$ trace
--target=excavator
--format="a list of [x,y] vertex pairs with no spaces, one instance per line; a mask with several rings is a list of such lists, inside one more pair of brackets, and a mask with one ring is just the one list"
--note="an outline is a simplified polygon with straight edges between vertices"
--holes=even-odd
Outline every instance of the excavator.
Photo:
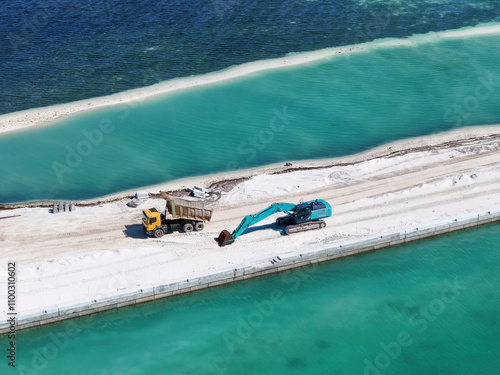
[[221,232],[217,240],[220,247],[232,244],[248,227],[278,212],[283,212],[287,214],[286,216],[277,217],[276,224],[280,226],[286,226],[285,229],[286,234],[290,234],[315,229],[324,228],[326,225],[325,221],[319,219],[330,217],[332,214],[332,209],[329,203],[320,199],[310,201],[304,202],[297,205],[290,203],[274,203],[263,210],[255,214],[246,216],[232,233],[226,230]]

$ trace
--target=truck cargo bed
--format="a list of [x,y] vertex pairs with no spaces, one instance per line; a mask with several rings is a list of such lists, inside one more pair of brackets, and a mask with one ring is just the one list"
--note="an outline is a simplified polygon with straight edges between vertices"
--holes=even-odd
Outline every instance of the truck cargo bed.
[[162,196],[166,199],[167,203],[167,210],[173,218],[181,218],[186,219],[206,221],[210,221],[213,211],[212,209],[206,208],[206,204],[205,201],[197,200],[175,197],[171,197],[162,192]]

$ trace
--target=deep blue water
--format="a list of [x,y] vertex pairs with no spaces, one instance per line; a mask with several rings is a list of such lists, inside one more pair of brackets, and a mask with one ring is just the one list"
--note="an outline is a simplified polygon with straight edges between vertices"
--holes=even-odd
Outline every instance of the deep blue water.
[[298,52],[359,43],[385,37],[404,37],[415,34],[452,29],[500,20],[500,5],[497,0],[397,1],[318,0],[314,1],[298,0],[271,1],[266,0],[191,0],[152,1],[138,0],[110,1],[26,0],[3,2],[0,14],[0,114],[109,94],[132,88],[145,86],[176,77],[205,73],[225,68],[232,65]]

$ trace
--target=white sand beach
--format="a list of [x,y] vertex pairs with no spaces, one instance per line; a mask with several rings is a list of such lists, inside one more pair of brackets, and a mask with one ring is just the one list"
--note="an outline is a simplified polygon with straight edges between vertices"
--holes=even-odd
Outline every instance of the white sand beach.
[[[165,200],[151,198],[137,208],[126,207],[127,198],[90,207],[77,207],[77,212],[52,214],[48,208],[22,208],[0,211],[0,240],[3,260],[16,261],[18,272],[18,310],[20,314],[38,313],[55,305],[62,307],[187,279],[258,262],[280,255],[296,253],[305,249],[320,248],[375,234],[424,226],[500,208],[500,126],[470,128],[392,143],[361,154],[329,160],[294,162],[292,167],[277,166],[233,172],[229,175],[201,177],[147,188],[150,193],[157,193],[161,190],[195,185],[207,186],[219,179],[246,177],[214,203],[214,217],[203,232],[169,234],[159,239],[145,237],[141,225],[141,210],[155,206],[160,211],[165,210]],[[315,198],[326,199],[333,206],[333,217],[326,219],[327,228],[286,236],[271,225],[279,214],[259,223],[230,246],[219,248],[215,240],[222,229],[233,230],[245,215],[255,213],[274,202],[281,201],[294,203]],[[6,298],[5,279],[0,281],[0,298]],[[2,320],[6,317],[6,306],[2,306],[0,313]],[[296,170],[285,173],[290,167]],[[1,217],[21,215],[5,219]]]

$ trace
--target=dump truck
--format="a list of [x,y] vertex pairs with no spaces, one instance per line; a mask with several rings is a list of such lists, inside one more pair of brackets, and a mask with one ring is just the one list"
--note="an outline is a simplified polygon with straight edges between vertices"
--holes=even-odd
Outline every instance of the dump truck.
[[147,209],[143,211],[142,223],[144,231],[149,235],[158,238],[175,230],[181,230],[184,232],[199,231],[203,230],[206,222],[210,221],[212,216],[213,210],[206,207],[205,201],[169,196],[164,192],[159,192],[166,201],[165,213],[160,213],[154,208]]

